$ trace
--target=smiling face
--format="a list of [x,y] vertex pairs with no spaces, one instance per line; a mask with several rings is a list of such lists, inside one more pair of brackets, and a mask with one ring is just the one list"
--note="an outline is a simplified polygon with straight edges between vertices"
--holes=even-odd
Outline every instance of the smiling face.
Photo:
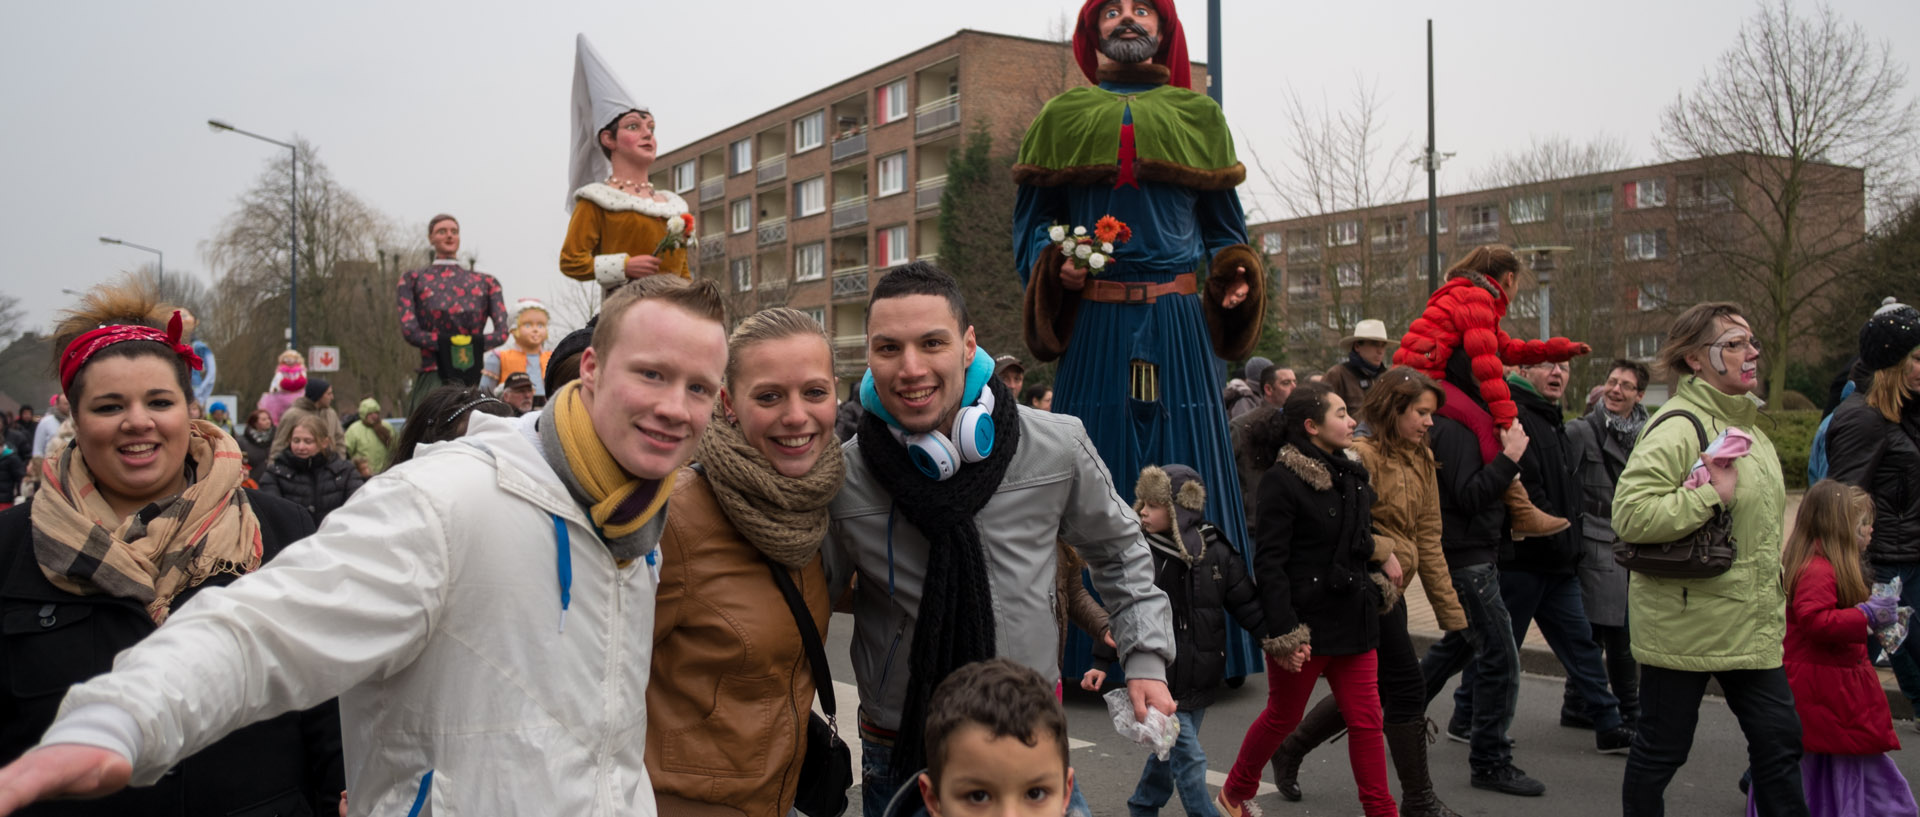
[[1695,375],[1717,390],[1730,395],[1744,395],[1759,388],[1758,364],[1761,354],[1758,342],[1745,319],[1739,316],[1721,316],[1714,319],[1713,338],[1704,346],[1686,355],[1685,359]]
[[918,777],[923,801],[931,817],[1059,817],[1064,814],[1072,786],[1073,772],[1064,766],[1057,737],[1042,729],[1033,746],[1014,736],[995,736],[986,726],[971,722],[955,730],[947,737],[945,766],[937,793],[927,775]]
[[157,500],[177,493],[186,488],[185,469],[189,436],[188,400],[180,388],[175,368],[158,356],[145,355],[136,357],[103,357],[87,365],[74,419],[75,443],[102,496],[122,518]]
[[966,372],[978,347],[972,327],[962,328],[946,298],[937,295],[916,294],[873,300],[868,321],[868,360],[881,404],[907,432],[922,433],[935,429],[949,431],[962,401]]
[[637,111],[629,111],[618,118],[610,130],[603,130],[599,136],[600,145],[610,153],[609,158],[618,161],[632,162],[643,166],[650,165],[657,155],[657,144],[655,140],[655,122],[650,114]]
[[430,228],[429,240],[437,258],[451,259],[455,257],[460,247],[460,230],[458,222],[448,217],[434,223]]
[[1610,372],[1602,392],[1602,401],[1607,411],[1615,416],[1626,417],[1644,396],[1644,390],[1640,384],[1637,373],[1629,369],[1619,368]]
[[726,364],[726,336],[720,324],[663,301],[652,299],[639,301],[620,316],[615,339],[602,354],[590,347],[581,356],[581,394],[596,434],[626,472],[642,479],[663,479],[690,458],[709,420]]
[[526,309],[518,316],[513,335],[524,350],[540,350],[548,338],[549,324],[549,317],[544,310],[534,309]]
[[1149,62],[1158,50],[1161,21],[1156,8],[1150,0],[1111,0],[1098,10],[1099,38],[1098,50],[1101,54],[1117,62],[1133,64]]
[[826,446],[839,444],[832,432],[837,407],[831,353],[824,339],[816,335],[798,334],[752,344],[739,351],[733,380],[723,394],[728,413],[736,419],[745,439],[771,462],[777,473],[794,479],[808,474]]

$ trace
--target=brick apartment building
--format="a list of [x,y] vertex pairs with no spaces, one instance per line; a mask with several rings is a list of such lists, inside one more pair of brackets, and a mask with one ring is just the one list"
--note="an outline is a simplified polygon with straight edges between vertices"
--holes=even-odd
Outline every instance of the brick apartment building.
[[[1540,337],[1540,284],[1548,281],[1550,333],[1591,343],[1594,353],[1576,365],[1569,391],[1584,399],[1585,388],[1604,379],[1606,363],[1617,356],[1648,361],[1656,352],[1675,313],[1702,300],[1735,300],[1752,310],[1762,306],[1760,293],[1737,291],[1715,268],[1751,254],[1755,241],[1744,207],[1764,208],[1766,193],[1751,182],[1754,167],[1782,161],[1752,154],[1668,163],[1438,197],[1438,257],[1429,263],[1442,271],[1476,245],[1499,242],[1516,248],[1553,247],[1550,269],[1523,274],[1504,328],[1516,338]],[[1345,359],[1336,344],[1360,319],[1379,318],[1398,336],[1424,305],[1427,292],[1426,201],[1422,200],[1251,225],[1248,232],[1268,256],[1274,290],[1285,294],[1288,357],[1306,375]],[[1858,168],[1818,165],[1810,168],[1809,183],[1823,195],[1806,228],[1825,246],[1852,246],[1864,236],[1864,178]],[[1819,350],[1798,348],[1795,360],[1812,360]],[[1649,400],[1664,399],[1664,383],[1649,393]]]
[[[1010,150],[1047,99],[1083,82],[1067,44],[963,29],[946,38],[661,155],[649,181],[684,197],[696,215],[700,239],[694,273],[720,282],[737,316],[765,307],[790,306],[813,314],[834,337],[836,367],[844,376],[859,372],[865,361],[864,317],[869,286],[884,270],[917,259],[934,259],[940,246],[939,215],[949,159],[975,127],[987,127],[998,145]],[[1205,87],[1204,65],[1193,65],[1195,87]]]

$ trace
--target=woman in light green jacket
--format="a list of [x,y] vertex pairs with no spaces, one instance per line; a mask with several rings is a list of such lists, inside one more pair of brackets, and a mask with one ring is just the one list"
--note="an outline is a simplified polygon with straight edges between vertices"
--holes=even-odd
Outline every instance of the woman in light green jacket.
[[394,434],[384,423],[380,403],[370,396],[362,400],[358,406],[359,417],[344,433],[343,446],[349,458],[356,461],[364,459],[368,467],[369,475],[385,471],[394,450]]
[[[1699,528],[1722,506],[1730,510],[1737,557],[1728,572],[1710,579],[1660,579],[1636,573],[1630,579],[1628,620],[1635,658],[1642,664],[1640,728],[1629,755],[1623,786],[1624,815],[1664,815],[1663,792],[1689,753],[1707,681],[1717,679],[1748,741],[1754,800],[1760,815],[1807,815],[1800,773],[1801,732],[1782,662],[1786,600],[1779,573],[1785,495],[1782,470],[1772,443],[1758,423],[1760,342],[1734,303],[1703,303],[1690,308],[1676,320],[1658,357],[1661,367],[1680,378],[1675,394],[1649,422],[1618,482],[1612,521],[1622,540],[1637,542],[1671,542]],[[1725,469],[1708,463],[1709,481],[1693,489],[1682,487],[1701,451],[1694,425],[1679,416],[1663,423],[1659,419],[1683,408],[1701,421],[1709,441],[1731,426],[1753,437],[1752,451]]]

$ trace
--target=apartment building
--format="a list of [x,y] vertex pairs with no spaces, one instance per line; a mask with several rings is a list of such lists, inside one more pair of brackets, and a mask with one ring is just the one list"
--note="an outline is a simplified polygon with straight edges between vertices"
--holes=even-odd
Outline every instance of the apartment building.
[[[836,367],[844,376],[860,372],[865,362],[865,306],[871,282],[887,269],[918,259],[934,260],[940,245],[939,218],[948,162],[975,127],[988,127],[998,150],[1011,151],[1046,99],[1085,81],[1074,64],[1069,44],[962,29],[953,35],[660,155],[651,182],[684,197],[695,214],[700,238],[694,273],[721,282],[737,315],[772,306],[792,306],[818,318],[834,338]],[[1204,66],[1193,65],[1195,87],[1204,87]]]
[[[1250,225],[1250,234],[1268,257],[1274,291],[1284,293],[1289,357],[1310,372],[1345,359],[1336,344],[1360,319],[1383,318],[1393,335],[1402,331],[1425,304],[1428,268],[1443,270],[1478,244],[1499,243],[1518,248],[1551,248],[1546,261],[1523,273],[1504,328],[1516,338],[1540,338],[1543,307],[1553,334],[1589,342],[1595,352],[1575,367],[1572,392],[1604,379],[1606,363],[1616,357],[1651,360],[1676,312],[1702,300],[1742,300],[1751,310],[1762,305],[1753,292],[1739,292],[1715,269],[1757,241],[1742,207],[1765,207],[1766,192],[1748,180],[1759,174],[1728,170],[1781,160],[1751,154],[1667,163],[1438,197],[1438,255],[1427,261],[1426,200]],[[1827,246],[1847,246],[1864,236],[1864,184],[1860,169],[1822,165],[1811,168],[1808,183],[1823,192],[1809,220]],[[1796,359],[1810,359],[1815,350],[1796,350]],[[1523,261],[1536,261],[1542,256],[1522,252]]]

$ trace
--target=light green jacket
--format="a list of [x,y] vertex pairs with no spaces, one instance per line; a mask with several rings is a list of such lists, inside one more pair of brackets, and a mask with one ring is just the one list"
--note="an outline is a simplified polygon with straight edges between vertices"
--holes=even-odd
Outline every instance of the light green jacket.
[[390,447],[382,443],[376,431],[361,421],[357,420],[345,431],[343,445],[349,458],[365,457],[368,461],[372,473],[378,474],[385,470],[393,452]]
[[1681,417],[1653,426],[1661,416],[1684,407],[1702,421],[1709,441],[1730,424],[1753,436],[1752,452],[1736,461],[1737,482],[1731,507],[1737,553],[1731,569],[1716,578],[1697,580],[1660,579],[1633,573],[1629,589],[1629,625],[1634,657],[1642,663],[1670,669],[1700,672],[1781,668],[1785,622],[1785,595],[1780,576],[1783,535],[1784,487],[1781,465],[1772,443],[1758,424],[1758,406],[1746,396],[1728,396],[1695,377],[1684,377],[1675,395],[1650,420],[1619,480],[1613,504],[1613,526],[1624,540],[1642,542],[1673,541],[1708,521],[1719,500],[1713,487],[1705,484],[1693,489],[1681,488],[1700,449],[1693,426]]

